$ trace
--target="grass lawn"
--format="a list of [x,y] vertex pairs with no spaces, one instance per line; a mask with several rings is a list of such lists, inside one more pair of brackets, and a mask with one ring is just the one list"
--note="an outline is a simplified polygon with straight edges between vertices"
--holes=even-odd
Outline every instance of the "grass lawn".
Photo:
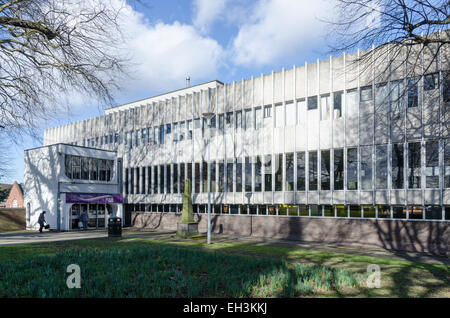
[[0,210],[0,233],[3,232],[15,231],[20,230],[24,230],[25,228],[25,217],[24,210],[22,209],[10,209],[4,208]]
[[[339,297],[450,297],[450,266],[420,263],[404,260],[335,253],[313,250],[226,242],[207,245],[202,240],[175,242],[143,238],[123,238],[119,239],[99,239],[45,243],[38,244],[0,247],[0,296],[69,296],[182,297],[297,297],[302,296]],[[65,280],[68,275],[65,271],[69,261],[80,265],[82,273],[82,288],[76,291],[65,288]],[[369,264],[375,264],[381,267],[381,289],[365,287],[366,268]],[[105,292],[106,286],[117,286],[113,291]],[[1,295],[1,290],[9,290],[8,294]],[[18,283],[20,288],[14,289]]]

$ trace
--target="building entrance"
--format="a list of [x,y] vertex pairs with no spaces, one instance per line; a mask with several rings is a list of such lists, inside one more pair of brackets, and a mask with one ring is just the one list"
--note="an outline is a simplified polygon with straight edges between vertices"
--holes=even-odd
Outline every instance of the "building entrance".
[[70,224],[72,229],[81,229],[80,225],[81,217],[83,213],[87,213],[88,217],[88,229],[101,229],[106,227],[107,223],[106,221],[112,213],[112,206],[108,204],[79,204],[77,203],[72,205],[70,213],[71,220]]

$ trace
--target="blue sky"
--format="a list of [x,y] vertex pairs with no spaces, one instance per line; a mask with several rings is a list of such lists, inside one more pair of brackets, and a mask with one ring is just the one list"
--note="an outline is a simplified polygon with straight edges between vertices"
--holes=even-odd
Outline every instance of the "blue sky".
[[[329,58],[329,49],[325,42],[329,27],[321,21],[331,15],[332,0],[250,0],[246,1],[232,0],[162,0],[156,1],[142,0],[146,5],[141,5],[137,0],[127,0],[126,17],[123,28],[129,34],[126,46],[134,65],[129,68],[130,77],[122,79],[120,83],[122,89],[114,94],[117,105],[184,87],[187,74],[191,77],[191,84],[196,84],[214,79],[227,83],[265,74],[309,62]],[[41,125],[51,127],[104,114],[103,109],[114,105],[99,105],[80,96],[76,96],[69,110],[60,112],[57,118]],[[27,138],[18,145],[12,143],[8,147],[13,164],[10,175],[0,182],[23,181],[23,150],[42,145],[38,141]],[[123,0],[109,0],[118,3]]]

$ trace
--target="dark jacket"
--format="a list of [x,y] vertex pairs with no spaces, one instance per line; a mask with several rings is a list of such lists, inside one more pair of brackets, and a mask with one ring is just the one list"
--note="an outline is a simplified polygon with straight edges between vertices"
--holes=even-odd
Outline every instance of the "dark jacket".
[[38,224],[44,224],[45,220],[45,216],[44,213],[41,213],[39,216],[38,220]]

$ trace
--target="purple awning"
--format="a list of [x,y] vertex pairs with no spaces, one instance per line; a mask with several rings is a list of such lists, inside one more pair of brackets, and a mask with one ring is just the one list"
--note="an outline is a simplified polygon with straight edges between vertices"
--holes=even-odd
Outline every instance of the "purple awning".
[[81,193],[66,193],[66,203],[98,203],[102,204],[115,203],[123,203],[123,198],[122,194],[103,194]]

